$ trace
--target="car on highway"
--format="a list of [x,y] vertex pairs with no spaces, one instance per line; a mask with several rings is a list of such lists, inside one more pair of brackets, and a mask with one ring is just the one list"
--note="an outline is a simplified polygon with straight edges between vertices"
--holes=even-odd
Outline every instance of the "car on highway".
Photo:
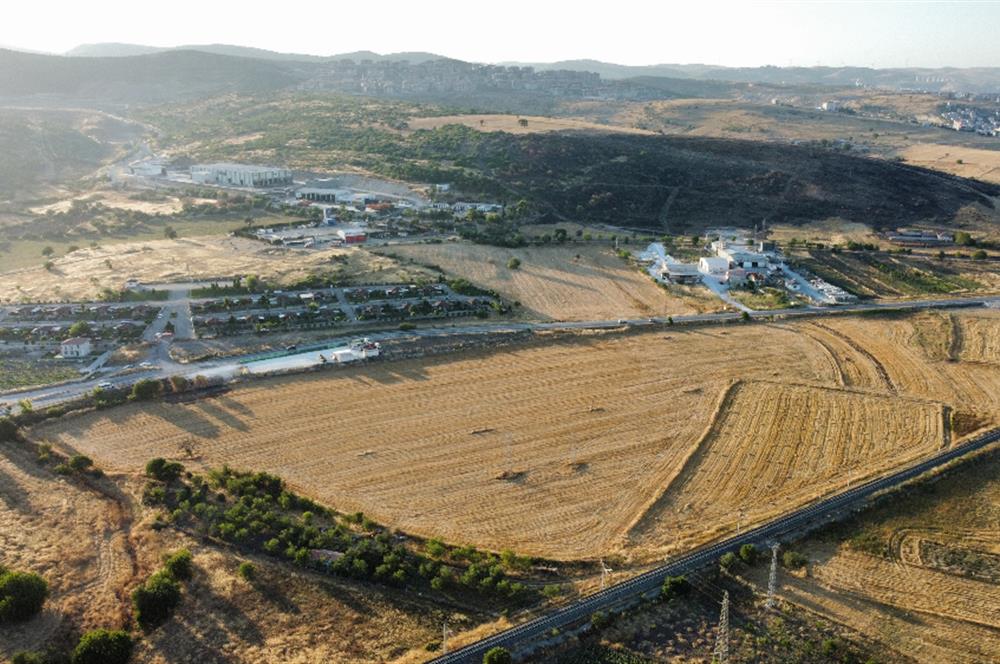
[[104,381],[99,383],[98,383],[97,387],[100,389],[105,390],[112,389],[114,388],[114,384],[108,381]]

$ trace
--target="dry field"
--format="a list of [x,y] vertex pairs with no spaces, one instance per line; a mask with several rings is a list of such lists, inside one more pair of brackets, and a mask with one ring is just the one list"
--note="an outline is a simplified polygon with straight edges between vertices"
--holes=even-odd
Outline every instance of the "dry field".
[[[995,662],[1000,660],[1000,542],[997,529],[1000,522],[1000,461],[995,458],[968,464],[952,476],[866,514],[848,532],[848,540],[842,543],[825,537],[808,540],[802,547],[811,560],[807,577],[788,576],[782,579],[782,597],[852,628],[919,662],[936,663]],[[882,543],[882,556],[851,544],[859,532]],[[756,581],[765,583],[766,571],[761,570]]]
[[[524,116],[500,114],[470,114],[466,115],[439,116],[408,119],[408,125],[411,130],[434,129],[452,124],[459,124],[486,132],[501,131],[518,134],[572,130],[580,130],[645,134],[651,134],[652,132],[630,127],[602,124],[569,118],[561,118],[538,116]],[[523,128],[518,121],[522,119],[529,121]]]
[[[125,192],[113,190],[99,190],[48,204],[29,208],[28,212],[38,215],[50,212],[67,212],[71,207],[74,201],[81,201],[91,203],[100,203],[106,207],[137,211],[152,215],[162,214],[167,215],[178,213],[183,209],[183,202],[176,196],[165,196],[163,201],[145,201],[133,199]],[[193,203],[199,204],[216,202],[209,199],[192,199]]]
[[345,275],[365,283],[407,281],[418,275],[430,276],[427,272],[418,268],[401,269],[394,261],[353,249],[334,249],[312,251],[273,247],[243,237],[202,237],[127,243],[95,248],[84,248],[55,260],[53,269],[29,268],[0,273],[0,301],[81,300],[96,298],[102,288],[119,289],[127,278],[148,282],[184,281],[252,274],[281,283],[300,279],[318,270],[343,271]]
[[[632,532],[638,542],[659,540],[664,532],[675,528],[684,533],[698,533],[714,524],[727,524],[735,507],[749,523],[761,521],[785,511],[789,504],[800,504],[816,497],[832,483],[837,484],[868,475],[872,469],[900,464],[938,449],[944,444],[947,412],[940,404],[823,387],[755,381],[735,383],[726,395],[723,407],[691,456],[657,502]],[[740,483],[726,480],[735,477],[748,478]],[[828,482],[817,485],[817,478],[823,478]]]
[[440,638],[440,623],[446,616],[456,631],[473,626],[481,618],[456,613],[398,590],[310,573],[262,556],[251,558],[258,571],[252,584],[238,578],[235,552],[201,542],[172,529],[157,531],[151,527],[154,512],[139,504],[143,483],[125,475],[84,483],[56,475],[24,447],[0,446],[0,560],[7,567],[39,573],[49,582],[50,596],[40,614],[27,622],[4,627],[0,634],[0,661],[8,661],[14,653],[24,650],[67,652],[82,630],[129,627],[131,589],[161,565],[162,554],[185,546],[194,553],[195,571],[173,620],[139,640],[132,661],[144,664],[183,662],[316,662],[327,661],[374,664],[403,658],[410,662],[427,660],[426,644]]
[[[449,274],[465,278],[479,286],[494,289],[507,299],[521,303],[523,313],[532,318],[563,320],[583,320],[670,315],[702,311],[719,307],[719,302],[704,289],[675,288],[669,293],[660,288],[645,274],[633,268],[617,257],[608,246],[585,246],[533,247],[513,249],[463,243],[393,246],[390,254],[425,265],[436,265]],[[511,258],[518,258],[522,263],[516,270],[506,267]]]
[[6,567],[38,573],[49,581],[50,597],[41,614],[28,622],[4,627],[0,635],[0,661],[21,650],[40,648],[46,643],[66,638],[72,630],[120,626],[124,616],[122,598],[137,569],[134,551],[128,537],[132,517],[121,501],[81,487],[42,468],[28,451],[6,445],[0,448],[0,559]]
[[898,154],[908,163],[969,178],[973,178],[989,182],[1000,183],[1000,150],[978,149],[964,146],[930,143],[920,143],[901,150]]
[[[117,470],[134,471],[155,455],[178,455],[183,445],[194,449],[203,465],[267,470],[283,476],[302,491],[343,511],[361,510],[399,529],[493,549],[511,547],[526,553],[563,559],[592,558],[618,551],[641,561],[735,528],[744,508],[744,525],[930,451],[995,420],[1000,406],[1000,368],[995,363],[942,360],[938,348],[950,346],[949,325],[930,314],[906,318],[830,318],[823,322],[720,327],[608,337],[600,335],[558,340],[491,354],[481,351],[250,383],[225,396],[183,405],[133,405],[40,425],[32,435],[91,455]],[[1000,333],[1000,316],[980,312],[954,314],[962,328],[987,325],[982,334]],[[748,484],[722,485],[719,477],[746,477]]]

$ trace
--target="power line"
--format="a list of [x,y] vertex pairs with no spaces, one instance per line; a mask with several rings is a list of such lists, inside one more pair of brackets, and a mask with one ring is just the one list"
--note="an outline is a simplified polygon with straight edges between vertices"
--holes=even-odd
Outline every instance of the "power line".
[[720,616],[717,640],[714,652],[714,661],[720,664],[728,664],[729,660],[729,595],[728,591],[724,591]]
[[769,609],[775,608],[776,604],[777,576],[777,569],[779,544],[775,542],[771,545],[772,557],[768,585],[768,592],[765,607]]

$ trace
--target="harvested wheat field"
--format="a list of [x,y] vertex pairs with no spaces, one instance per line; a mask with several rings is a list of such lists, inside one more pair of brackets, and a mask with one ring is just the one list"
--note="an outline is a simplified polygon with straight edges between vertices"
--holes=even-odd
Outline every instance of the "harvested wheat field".
[[[907,318],[845,318],[826,321],[829,349],[805,332],[811,324],[728,326],[620,336],[592,336],[519,347],[503,352],[474,351],[426,360],[387,362],[333,372],[250,382],[223,396],[185,404],[137,404],[39,425],[31,435],[90,454],[114,470],[137,471],[154,455],[176,456],[190,446],[201,465],[266,470],[280,475],[303,492],[345,512],[359,510],[402,530],[492,549],[510,547],[529,554],[565,559],[584,558],[625,551],[637,559],[668,552],[736,525],[740,507],[753,519],[787,508],[947,444],[956,414],[964,414],[962,434],[992,423],[1000,393],[1000,368],[984,364],[931,360],[913,339],[915,322]],[[866,378],[843,388],[842,355],[851,354]],[[754,475],[765,457],[775,459],[765,489]],[[713,477],[745,478],[752,485],[725,487]],[[784,430],[783,423],[805,420],[810,425],[795,435]],[[681,523],[667,506],[692,511]],[[754,511],[747,500],[765,501]],[[708,523],[694,519],[700,509]]]
[[[524,315],[533,318],[561,320],[582,320],[671,315],[717,309],[720,303],[703,288],[677,287],[668,292],[656,285],[648,276],[627,264],[608,247],[582,246],[535,247],[512,249],[462,243],[434,245],[412,245],[392,247],[392,255],[421,264],[437,266],[449,274],[464,278],[481,287],[494,289],[507,299],[521,303]],[[522,262],[517,269],[508,269],[508,260],[516,258]]]
[[128,277],[152,283],[206,279],[252,274],[280,283],[294,281],[321,270],[340,271],[348,278],[367,283],[410,281],[417,276],[430,277],[429,273],[419,268],[400,268],[395,261],[355,249],[299,250],[272,246],[239,237],[203,237],[128,243],[95,248],[83,248],[55,260],[52,269],[30,268],[0,273],[0,301],[88,300],[96,298],[103,288],[119,289]]
[[735,512],[741,511],[748,522],[758,522],[786,511],[790,504],[802,504],[821,495],[833,484],[842,485],[856,477],[867,477],[873,469],[905,463],[942,447],[946,443],[945,424],[948,414],[942,404],[813,386],[754,381],[735,383],[727,392],[718,416],[659,500],[632,532],[638,541],[659,540],[664,533],[697,533],[700,538],[711,523],[721,532],[728,528]]
[[[1000,660],[1000,536],[1000,462],[994,453],[993,458],[970,461],[944,479],[908,493],[904,500],[893,500],[868,512],[847,528],[837,530],[841,537],[818,536],[799,545],[811,560],[807,576],[782,578],[782,597],[849,626],[918,662],[936,663],[995,662]],[[755,575],[757,583],[766,583],[766,569]]]
[[79,486],[41,466],[26,449],[4,444],[0,449],[0,562],[8,568],[40,574],[49,584],[50,596],[41,613],[28,622],[4,626],[0,636],[0,660],[5,660],[18,651],[40,649],[52,641],[58,641],[77,631],[101,627],[120,627],[127,609],[122,600],[135,572],[136,563],[132,546],[128,539],[130,515],[109,484],[101,483],[109,492],[108,497]]
[[899,155],[908,163],[968,178],[972,178],[990,182],[1000,183],[1000,151],[979,149],[962,146],[920,143],[899,151]]

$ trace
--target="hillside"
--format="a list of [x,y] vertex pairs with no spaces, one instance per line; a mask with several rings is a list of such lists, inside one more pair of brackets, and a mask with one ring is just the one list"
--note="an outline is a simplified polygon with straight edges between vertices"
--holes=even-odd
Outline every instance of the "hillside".
[[0,162],[0,196],[17,195],[31,195],[34,187],[42,183],[58,183],[78,178],[91,172],[112,156],[121,145],[141,135],[142,127],[97,112],[75,111],[13,110],[0,110],[0,152],[4,157]]
[[280,89],[294,84],[298,79],[293,70],[272,62],[190,51],[174,51],[129,57],[75,58],[30,54],[2,49],[0,53],[0,98],[23,97],[38,95],[52,96],[103,105],[110,103],[172,102],[224,93],[253,93]]

